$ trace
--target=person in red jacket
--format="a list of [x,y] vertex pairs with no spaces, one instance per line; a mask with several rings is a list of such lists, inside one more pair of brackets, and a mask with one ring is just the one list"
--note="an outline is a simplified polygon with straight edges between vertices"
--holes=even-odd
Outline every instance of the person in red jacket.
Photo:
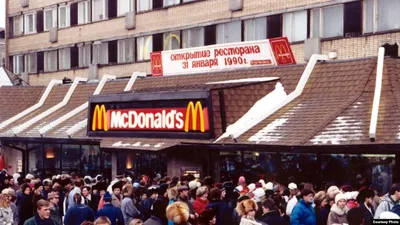
[[197,189],[196,194],[197,197],[193,205],[195,212],[200,215],[201,214],[205,211],[206,207],[207,206],[209,202],[207,198],[208,198],[208,189],[206,186],[202,186]]

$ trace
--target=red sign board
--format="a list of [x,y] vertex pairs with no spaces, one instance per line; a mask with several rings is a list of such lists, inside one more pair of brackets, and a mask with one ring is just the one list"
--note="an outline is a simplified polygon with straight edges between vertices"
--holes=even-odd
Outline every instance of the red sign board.
[[279,38],[275,38],[269,39],[270,43],[277,65],[281,65],[296,64],[296,62],[289,43],[287,37],[283,37]]
[[209,120],[208,109],[203,107],[199,101],[195,103],[191,102],[190,101],[186,108],[155,108],[147,109],[143,108],[135,109],[113,109],[107,110],[104,105],[96,105],[93,113],[92,122],[92,131],[173,131],[177,131],[190,132],[194,131],[203,132],[209,131]]
[[163,72],[162,63],[162,56],[161,52],[152,52],[150,55],[151,63],[151,67],[152,75],[155,76],[162,76]]

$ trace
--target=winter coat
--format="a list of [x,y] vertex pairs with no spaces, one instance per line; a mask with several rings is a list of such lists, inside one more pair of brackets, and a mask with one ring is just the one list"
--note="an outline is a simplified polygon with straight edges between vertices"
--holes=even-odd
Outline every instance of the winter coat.
[[67,203],[67,206],[65,210],[66,211],[70,208],[75,205],[74,201],[73,200],[74,195],[77,193],[81,194],[81,189],[78,187],[73,187],[75,188],[71,189],[67,196],[67,200],[69,200],[65,203]]
[[280,216],[279,212],[275,210],[269,212],[264,214],[259,220],[269,225],[289,225],[289,221]]
[[290,225],[316,225],[316,218],[314,210],[311,204],[309,204],[302,199],[296,204],[296,205],[293,210],[290,217]]
[[329,209],[325,207],[321,208],[320,207],[316,207],[315,209],[317,225],[326,225],[327,223],[328,218],[329,214]]
[[379,219],[380,214],[383,212],[387,211],[391,211],[394,206],[399,204],[399,201],[395,202],[389,195],[390,194],[388,194],[383,197],[382,201],[377,208],[374,217],[375,219]]
[[294,208],[298,202],[298,200],[296,196],[293,196],[289,201],[287,204],[286,211],[286,215],[290,216]]
[[346,205],[344,208],[344,209],[339,208],[335,203],[331,208],[331,212],[329,214],[328,218],[327,225],[340,224],[347,224],[347,217],[346,217],[348,209]]
[[221,224],[232,224],[232,215],[235,208],[235,203],[232,201],[228,199],[221,201],[221,213],[220,215],[221,219]]
[[18,209],[16,205],[12,202],[11,201],[10,207],[12,211],[13,215],[13,225],[18,225],[19,223],[19,218]]
[[143,203],[140,212],[141,210],[143,221],[145,221],[151,217],[151,209],[155,201],[155,200],[151,198],[147,198]]
[[80,204],[76,204],[68,209],[64,218],[64,224],[67,225],[80,225],[82,222],[87,221],[93,222],[95,219],[94,213],[93,212],[91,208],[86,205]]
[[60,214],[60,210],[58,205],[54,205],[56,206],[50,208],[51,212],[50,210],[50,217],[54,220],[59,224],[61,225],[62,223],[61,215]]
[[370,211],[364,203],[360,203],[359,209],[360,208],[362,210],[363,214],[364,221],[364,225],[371,225],[372,223],[374,212],[374,211],[373,207],[369,208],[372,210]]
[[86,205],[87,205],[92,209],[94,213],[96,213],[98,208],[99,196],[97,195],[89,194],[89,196],[87,197],[83,197]]
[[140,218],[141,216],[141,214],[138,209],[134,206],[133,201],[132,199],[128,197],[124,197],[123,201],[122,199],[122,204],[121,209],[124,219],[124,221],[125,225],[129,225],[129,222],[134,219],[136,218]]
[[112,194],[112,203],[114,207],[121,208],[121,202],[123,201],[121,201],[123,197],[121,194],[119,197],[119,199],[116,195]]
[[50,218],[45,220],[41,220],[38,215],[39,214],[34,214],[36,215],[25,221],[24,225],[62,225],[60,224],[56,224],[58,223]]
[[13,215],[12,211],[10,207],[6,208],[0,208],[0,225],[13,225]]
[[144,225],[165,225],[167,224],[167,220],[166,219],[162,219],[154,216],[151,216],[149,219],[144,222]]
[[207,200],[203,200],[199,197],[198,196],[193,204],[193,207],[196,213],[200,215],[202,213],[205,211],[206,207],[209,203],[209,201]]
[[40,193],[39,195],[33,194],[32,200],[33,202],[33,210],[32,212],[33,214],[37,212],[37,208],[36,205],[38,201],[44,199],[42,195]]
[[31,195],[27,195],[23,193],[21,193],[17,198],[17,202],[18,212],[20,220],[19,224],[22,225],[26,222],[25,221],[34,216],[33,212],[34,211],[29,209],[33,209],[33,204]]
[[206,210],[211,210],[216,213],[216,225],[223,225],[222,222],[222,201],[220,200],[216,201],[213,201],[208,204],[206,208]]
[[111,203],[105,203],[103,208],[99,210],[98,211],[96,214],[96,218],[103,216],[105,216],[109,218],[111,222],[111,225],[124,225],[124,218],[121,209],[119,208],[114,207]]

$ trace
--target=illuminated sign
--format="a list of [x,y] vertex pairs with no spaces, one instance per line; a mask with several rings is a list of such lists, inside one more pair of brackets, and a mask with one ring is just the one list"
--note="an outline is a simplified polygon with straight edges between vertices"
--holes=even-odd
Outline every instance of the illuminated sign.
[[225,70],[263,66],[267,66],[291,64],[296,64],[290,45],[286,37],[282,38],[277,38],[246,42],[231,43],[216,45],[166,51],[158,52],[154,52],[151,58],[152,71],[154,76],[166,75],[177,75],[197,73],[202,73]]

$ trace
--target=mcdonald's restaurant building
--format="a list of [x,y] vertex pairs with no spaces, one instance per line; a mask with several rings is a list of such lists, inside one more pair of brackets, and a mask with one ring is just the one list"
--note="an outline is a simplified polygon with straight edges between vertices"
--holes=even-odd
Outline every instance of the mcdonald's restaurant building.
[[55,80],[45,87],[0,87],[0,132],[1,150],[5,153],[8,170],[12,172],[35,173],[44,176],[59,173],[96,174],[101,173],[110,178],[118,173],[131,172],[138,174],[178,176],[188,174],[199,176],[209,175],[220,181],[230,176],[234,180],[244,174],[250,181],[263,177],[268,181],[275,180],[282,183],[295,182],[311,182],[319,187],[329,183],[357,185],[364,182],[372,184],[382,193],[386,192],[392,183],[400,179],[400,106],[399,59],[385,56],[384,48],[379,56],[354,60],[339,61],[323,55],[313,55],[307,64],[296,65],[289,45],[283,40],[286,48],[275,48],[270,39],[262,42],[217,45],[192,49],[176,50],[152,54],[153,75],[144,77],[135,72],[130,79],[117,79],[109,74],[96,83],[79,77],[67,85]]

